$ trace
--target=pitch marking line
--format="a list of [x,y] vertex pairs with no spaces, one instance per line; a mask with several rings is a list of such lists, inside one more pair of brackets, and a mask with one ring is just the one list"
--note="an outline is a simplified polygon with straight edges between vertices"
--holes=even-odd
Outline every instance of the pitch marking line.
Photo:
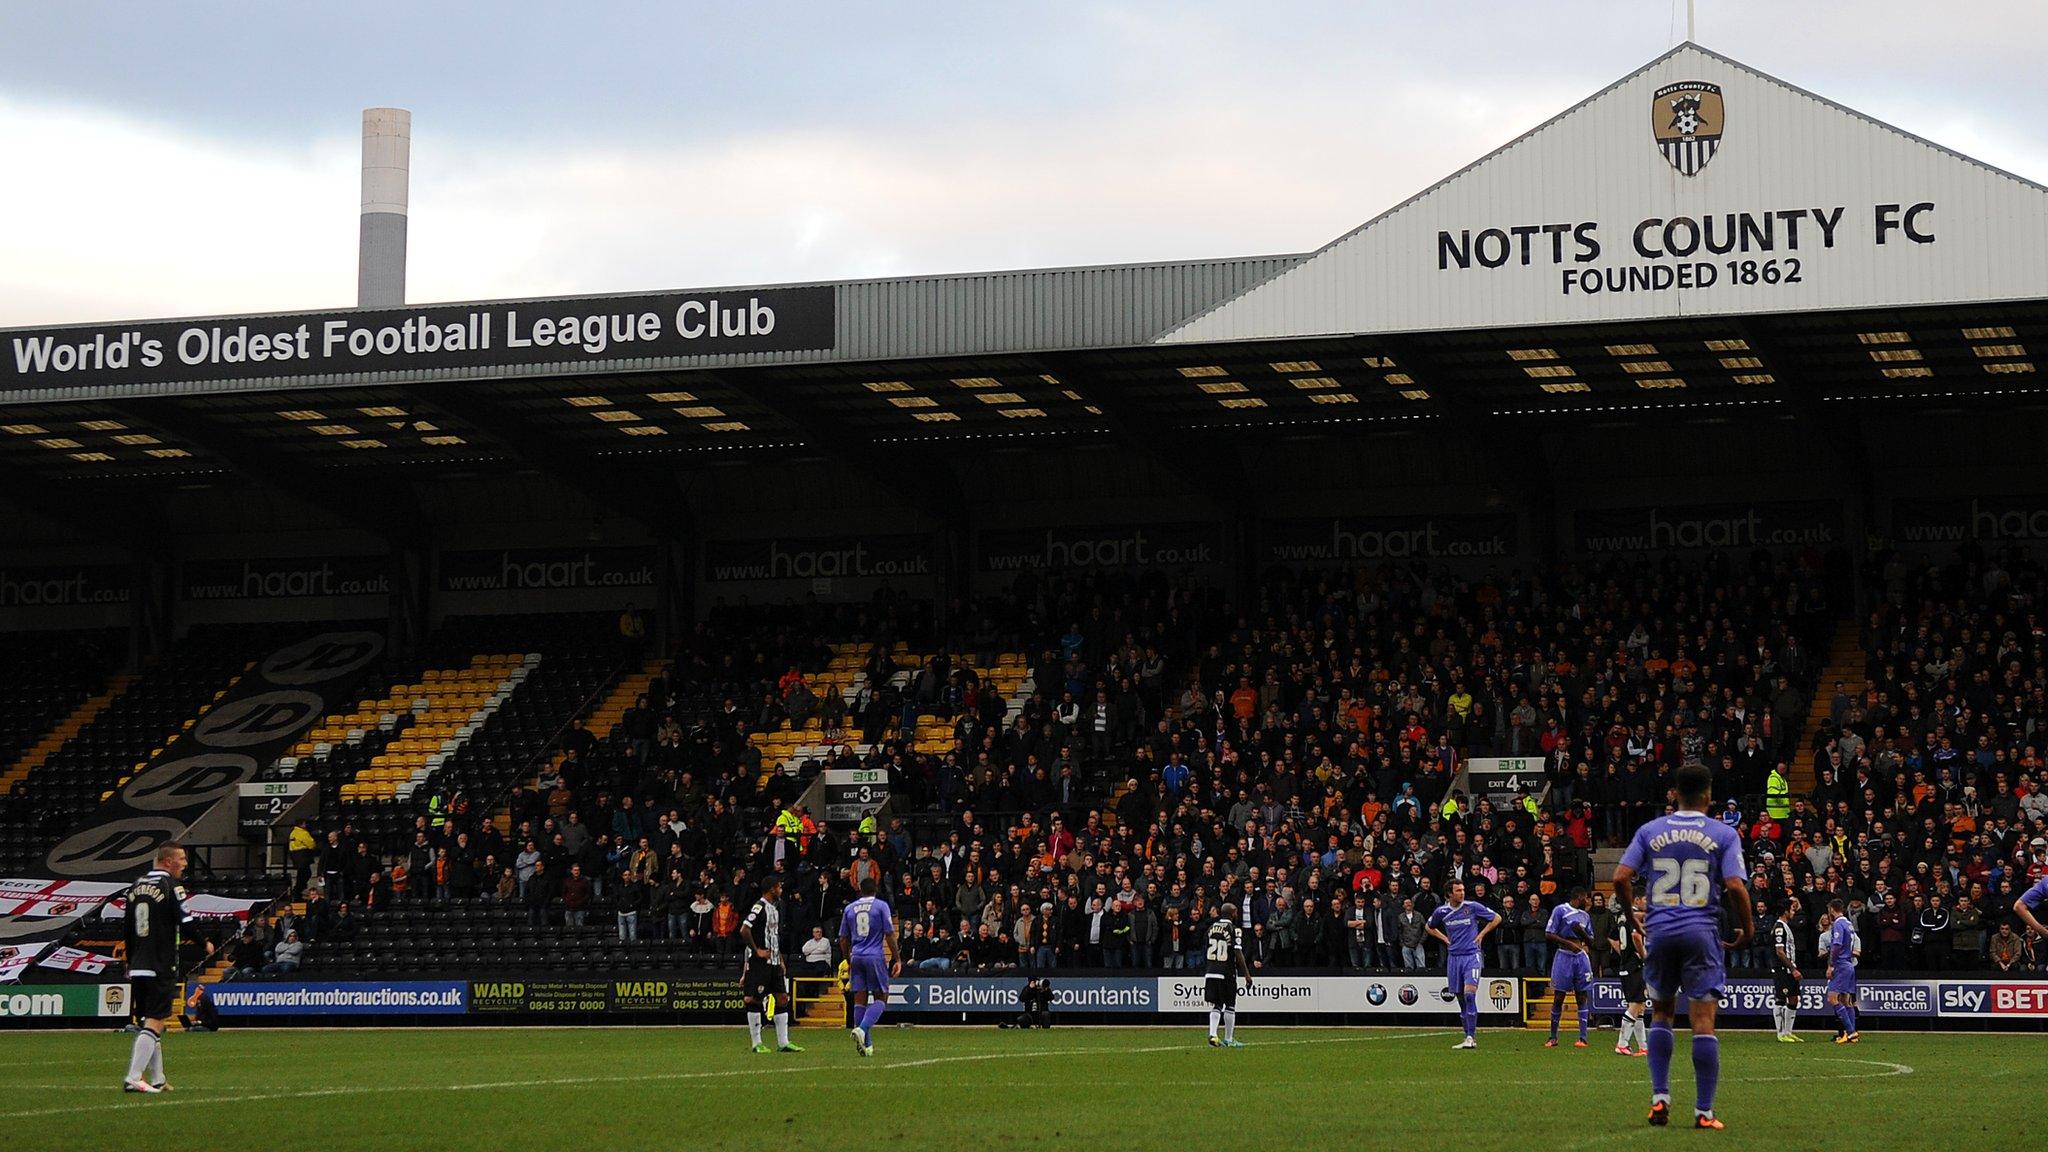
[[[205,1104],[226,1104],[380,1094],[482,1091],[618,1083],[659,1082],[810,1073],[846,1074],[849,1070],[842,1065],[805,1064],[710,1071],[548,1078],[445,1085],[355,1085],[236,1095],[187,1094],[183,1089],[150,1102],[147,1107]],[[1175,1044],[1134,1048],[1092,1048],[1018,1051],[951,1056],[875,1064],[875,1070],[881,1071],[949,1064],[1052,1057],[1114,1056],[1199,1050],[1185,1042]],[[1270,1041],[1257,1046],[1263,1048],[1445,1037],[1451,1033],[1427,1032]],[[0,1119],[12,1120],[119,1110],[137,1106],[134,1101],[125,1101],[3,1112]],[[111,1092],[112,1084],[100,1089]]]

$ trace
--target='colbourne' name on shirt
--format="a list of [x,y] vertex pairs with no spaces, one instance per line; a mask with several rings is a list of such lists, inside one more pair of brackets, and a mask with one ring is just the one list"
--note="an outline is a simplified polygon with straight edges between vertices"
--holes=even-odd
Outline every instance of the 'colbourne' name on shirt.
[[1722,847],[1701,829],[1674,828],[1663,831],[1651,837],[1646,847],[1652,852],[1660,851],[1675,842],[1688,842],[1704,850],[1717,851]]

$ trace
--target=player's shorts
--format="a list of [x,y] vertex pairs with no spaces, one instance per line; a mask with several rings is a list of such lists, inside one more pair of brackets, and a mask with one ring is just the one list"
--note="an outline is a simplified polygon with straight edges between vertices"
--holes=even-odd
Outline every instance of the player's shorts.
[[1620,981],[1623,1003],[1628,1004],[1644,1003],[1647,998],[1644,978],[1639,965],[1632,964],[1617,971],[1617,976]]
[[770,996],[785,1003],[789,997],[785,973],[782,967],[761,960],[757,957],[749,956],[742,973],[741,984],[743,997],[759,1004],[764,1003]]
[[1476,953],[1469,954],[1452,954],[1447,957],[1446,972],[1451,992],[1455,995],[1461,993],[1468,986],[1476,990],[1479,984],[1482,964],[1481,957]]
[[1652,999],[1660,1002],[1674,1000],[1681,992],[1689,999],[1719,999],[1726,983],[1722,943],[1710,928],[1682,932],[1661,931],[1649,937],[1643,966],[1646,989]]
[[890,976],[886,958],[874,956],[855,956],[849,963],[850,978],[848,991],[869,993],[886,1001],[890,988]]
[[1237,995],[1237,980],[1235,975],[1210,974],[1205,977],[1205,999],[1208,1005],[1215,1009],[1235,1009]]
[[1800,994],[1800,981],[1794,978],[1789,971],[1779,971],[1774,973],[1774,1003],[1782,1006],[1797,1005]]
[[1590,991],[1592,972],[1590,957],[1586,954],[1560,949],[1553,958],[1550,969],[1550,983],[1552,992],[1570,992],[1584,996]]
[[1845,995],[1854,998],[1857,994],[1855,965],[1838,962],[1834,965],[1826,987],[1827,993]]
[[130,980],[131,1008],[135,1016],[141,1019],[169,1019],[176,1015],[175,1008],[176,1000],[175,979],[167,975],[134,978]]

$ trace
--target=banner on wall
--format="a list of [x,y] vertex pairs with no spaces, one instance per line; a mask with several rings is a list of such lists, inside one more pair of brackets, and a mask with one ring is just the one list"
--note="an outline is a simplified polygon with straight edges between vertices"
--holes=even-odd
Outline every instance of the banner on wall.
[[1905,547],[1932,546],[1953,547],[1968,543],[1991,546],[2035,545],[2048,540],[2048,497],[2008,497],[1976,496],[1961,498],[1904,498],[1893,501],[1891,508],[1892,541]]
[[45,565],[41,566],[0,566],[0,609],[68,607],[127,604],[132,597],[133,575],[130,569],[117,565]]
[[905,534],[899,535],[786,538],[755,540],[712,540],[703,545],[704,578],[713,582],[928,576],[936,569],[930,536]]
[[368,632],[332,632],[279,648],[244,673],[204,715],[170,742],[79,827],[57,843],[44,857],[44,866],[53,876],[84,879],[136,876],[149,865],[159,844],[178,838],[216,803],[236,797],[242,783],[253,780],[262,765],[272,762],[350,695],[360,673],[384,653],[384,637]]
[[[254,910],[270,904],[271,900],[264,898],[249,899],[224,897],[205,893],[195,893],[187,896],[183,903],[183,910],[189,916],[197,920],[237,921],[246,922]],[[122,920],[126,916],[125,897],[117,897],[106,902],[101,911],[101,919]]]
[[1843,536],[1843,507],[1834,501],[1801,501],[1797,502],[1759,502],[1578,510],[1574,515],[1575,539],[1580,552],[1591,554],[1703,551],[1746,551],[1762,548],[1828,547],[1839,543]]
[[1261,563],[1269,565],[1382,563],[1391,561],[1484,559],[1510,556],[1517,551],[1517,525],[1513,516],[1485,514],[1338,518],[1265,522],[1259,526]]
[[812,286],[449,305],[8,331],[0,366],[0,388],[126,384],[613,361],[642,358],[829,349],[836,344],[836,287]]
[[180,566],[180,596],[186,601],[221,600],[240,601],[318,597],[387,596],[390,590],[389,558],[380,556],[329,556],[250,559],[244,560],[204,559],[184,560]]
[[18,980],[50,944],[49,940],[41,941],[19,941],[0,944],[0,984],[12,983]]
[[650,588],[656,583],[657,555],[653,547],[588,547],[584,548],[515,548],[441,553],[439,559],[440,587],[443,592],[466,593]]
[[70,947],[60,947],[50,951],[38,961],[38,966],[96,975],[118,965],[122,962],[112,956]]
[[1011,573],[1040,570],[1172,568],[1220,563],[1224,554],[1219,526],[1208,521],[1159,524],[1126,524],[985,530],[978,537],[980,562],[984,572]]

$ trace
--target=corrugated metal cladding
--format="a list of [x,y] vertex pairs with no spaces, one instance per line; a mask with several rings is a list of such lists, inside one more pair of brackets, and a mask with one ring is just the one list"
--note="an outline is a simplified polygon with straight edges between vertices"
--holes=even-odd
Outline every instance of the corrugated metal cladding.
[[[1177,328],[1161,342],[1200,342],[1357,333],[1415,332],[2033,299],[2048,296],[2048,191],[1688,44],[1318,252],[1295,268]],[[1726,120],[1712,159],[1693,175],[1684,175],[1659,149],[1652,120],[1671,121],[1660,90],[1695,82],[1721,86]],[[1764,229],[1769,239],[1728,250],[1690,249],[1699,228],[1727,236],[1732,226]],[[1581,246],[1576,230],[1523,248],[1504,232],[1558,225],[1589,228],[1598,251]],[[1714,281],[1704,285],[1648,280],[1682,267]],[[1907,209],[1931,205],[1917,220],[1920,240],[1901,227]],[[1639,249],[1637,227],[1648,221],[1650,251]],[[1446,260],[1445,237],[1471,258]],[[1813,214],[1841,212],[1825,233]],[[1661,230],[1671,220],[1686,221],[1674,238]]]
[[555,376],[583,373],[705,369],[1060,350],[1143,345],[1175,325],[1296,265],[1304,256],[1280,255],[1176,263],[1052,269],[837,283],[837,338],[834,350],[595,361],[212,381],[0,390],[0,403],[100,400],[157,396]]

